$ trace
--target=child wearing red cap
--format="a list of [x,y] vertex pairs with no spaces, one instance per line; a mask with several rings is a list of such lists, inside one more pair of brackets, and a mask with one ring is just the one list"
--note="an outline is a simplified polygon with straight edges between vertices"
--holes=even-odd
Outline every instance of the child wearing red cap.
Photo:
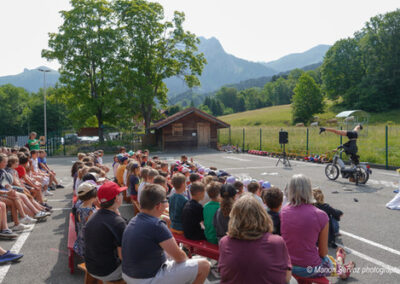
[[126,226],[126,222],[120,215],[118,209],[122,203],[122,192],[126,190],[126,187],[119,187],[115,182],[106,182],[99,188],[97,196],[100,203],[100,209],[95,213],[91,217],[86,224],[84,232],[84,243],[85,247],[84,252],[87,271],[94,277],[105,282],[110,281],[116,281],[122,279],[121,250],[122,240],[122,236]]

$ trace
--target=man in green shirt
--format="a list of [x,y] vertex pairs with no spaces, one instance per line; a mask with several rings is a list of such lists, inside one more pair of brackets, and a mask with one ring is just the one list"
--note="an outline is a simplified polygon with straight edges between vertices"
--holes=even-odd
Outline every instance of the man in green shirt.
[[43,141],[36,139],[37,133],[35,132],[31,132],[29,136],[28,145],[29,146],[29,150],[40,150],[40,144],[44,142]]
[[221,185],[221,183],[217,182],[212,182],[206,186],[206,190],[208,195],[211,200],[207,203],[205,205],[203,209],[204,224],[205,228],[204,233],[208,242],[215,244],[218,244],[218,240],[217,240],[215,228],[213,224],[213,219],[215,214],[220,206],[219,200]]

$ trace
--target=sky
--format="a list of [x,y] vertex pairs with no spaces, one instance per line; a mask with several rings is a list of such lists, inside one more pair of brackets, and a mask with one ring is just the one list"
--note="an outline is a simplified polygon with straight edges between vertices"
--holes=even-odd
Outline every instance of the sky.
[[[400,7],[400,0],[337,0],[333,1],[327,0],[245,0],[156,0],[164,6],[167,19],[171,19],[175,10],[182,11],[187,15],[184,27],[198,36],[215,37],[220,41],[226,52],[247,60],[261,62],[272,61],[291,53],[303,52],[319,44],[333,44],[339,39],[349,37],[362,28],[367,21],[373,16],[395,10]],[[0,0],[0,76],[11,75],[21,73],[25,68],[33,69],[43,65],[56,69],[60,66],[56,61],[49,62],[41,57],[41,50],[47,48],[48,32],[57,32],[58,28],[63,22],[58,11],[70,9],[69,0]]]

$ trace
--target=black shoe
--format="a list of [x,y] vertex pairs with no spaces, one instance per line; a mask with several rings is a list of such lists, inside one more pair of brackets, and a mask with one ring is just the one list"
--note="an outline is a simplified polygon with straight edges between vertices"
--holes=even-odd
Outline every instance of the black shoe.
[[55,191],[56,188],[54,186],[50,186],[49,185],[48,190],[53,191]]
[[335,242],[331,242],[330,244],[329,242],[329,247],[336,249],[338,247]]
[[64,188],[64,186],[60,184],[56,185],[56,188]]

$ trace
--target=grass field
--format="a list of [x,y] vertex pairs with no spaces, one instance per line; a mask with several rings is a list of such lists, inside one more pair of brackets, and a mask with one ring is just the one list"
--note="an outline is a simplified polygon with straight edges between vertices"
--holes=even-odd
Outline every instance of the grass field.
[[[307,152],[307,128],[290,126],[291,112],[290,105],[283,105],[219,117],[222,120],[231,124],[231,133],[229,139],[229,129],[220,129],[218,138],[219,143],[237,145],[243,148],[243,128],[244,130],[244,140],[245,149],[260,149],[260,132],[261,134],[261,149],[265,151],[272,151],[277,152],[281,151],[278,139],[278,132],[282,128],[289,132],[289,143],[286,147],[287,152],[305,155]],[[388,164],[391,166],[400,166],[400,111],[395,111],[382,114],[372,114],[370,118],[371,123],[363,132],[358,141],[359,154],[362,161],[366,161],[371,163],[382,164],[386,163],[386,138],[385,122],[390,121],[388,129]],[[309,127],[308,144],[308,153],[313,154],[323,154],[328,152],[337,147],[340,143],[340,137],[332,133],[325,133],[318,135],[319,127]],[[336,113],[328,112],[327,113],[316,115],[323,121],[335,117]],[[348,139],[344,136],[341,143],[345,143]]]

